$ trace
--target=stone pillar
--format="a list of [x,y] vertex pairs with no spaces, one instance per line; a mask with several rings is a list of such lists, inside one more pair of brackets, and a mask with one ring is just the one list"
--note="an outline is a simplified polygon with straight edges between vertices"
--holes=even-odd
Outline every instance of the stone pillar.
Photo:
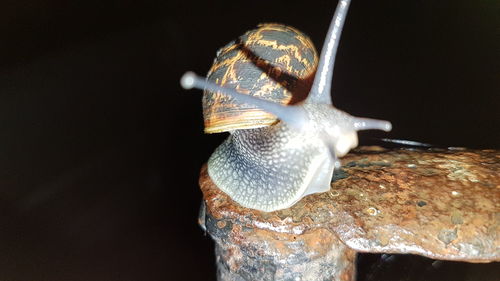
[[356,253],[347,247],[333,234],[329,231],[324,229],[317,229],[300,234],[282,232],[278,229],[249,227],[227,218],[217,219],[206,213],[205,220],[206,230],[215,241],[216,250],[217,275],[219,281],[232,281],[255,280],[265,281],[284,280],[296,281],[339,280],[345,281],[354,280],[355,269],[354,264]]

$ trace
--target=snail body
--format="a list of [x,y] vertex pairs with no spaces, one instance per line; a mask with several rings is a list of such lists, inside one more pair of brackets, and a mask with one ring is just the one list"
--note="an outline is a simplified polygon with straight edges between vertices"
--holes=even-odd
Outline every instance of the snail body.
[[[275,125],[261,128],[232,131],[230,137],[213,153],[208,162],[209,175],[217,185],[221,189],[242,206],[253,208],[257,205],[259,210],[268,211],[283,209],[289,207],[305,196],[314,193],[324,192],[329,190],[336,159],[332,156],[319,135],[325,128],[309,126],[309,130],[301,131],[290,128],[285,122],[280,122]],[[341,148],[335,154],[342,157],[345,153],[345,149]],[[317,109],[307,113],[318,113]],[[310,116],[318,119],[322,116]],[[323,122],[311,122],[316,125]]]
[[[340,166],[339,158],[358,145],[357,131],[365,129],[379,129],[387,131],[391,129],[391,122],[371,119],[354,117],[333,107],[330,95],[333,67],[340,34],[350,1],[340,0],[328,32],[317,67],[314,48],[306,36],[292,28],[280,25],[262,25],[221,50],[206,80],[198,77],[191,73],[186,73],[180,81],[184,88],[198,87],[205,90],[203,101],[206,132],[230,131],[230,135],[214,152],[208,162],[208,173],[217,186],[241,206],[268,212],[290,207],[306,195],[328,191],[334,169]],[[305,100],[301,100],[303,90],[309,93]],[[255,80],[246,80],[253,76]]]

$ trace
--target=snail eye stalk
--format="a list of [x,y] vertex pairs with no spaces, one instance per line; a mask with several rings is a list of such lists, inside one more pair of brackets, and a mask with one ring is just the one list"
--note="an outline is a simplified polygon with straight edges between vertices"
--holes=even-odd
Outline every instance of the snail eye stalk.
[[301,131],[307,125],[308,119],[307,115],[301,106],[284,106],[280,104],[268,101],[248,95],[242,94],[233,89],[220,86],[201,77],[192,72],[186,72],[182,77],[180,82],[182,87],[185,89],[190,89],[195,88],[203,90],[207,90],[224,94],[231,97],[240,102],[255,106],[276,116],[290,126]]

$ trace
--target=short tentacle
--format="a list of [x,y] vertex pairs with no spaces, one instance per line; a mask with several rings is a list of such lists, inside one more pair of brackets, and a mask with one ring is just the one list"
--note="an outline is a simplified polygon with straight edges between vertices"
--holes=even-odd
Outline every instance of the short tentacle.
[[354,119],[354,123],[353,123],[355,131],[366,130],[382,130],[387,132],[391,131],[392,127],[392,126],[391,122],[384,120],[380,120],[368,118],[363,118],[355,117]]

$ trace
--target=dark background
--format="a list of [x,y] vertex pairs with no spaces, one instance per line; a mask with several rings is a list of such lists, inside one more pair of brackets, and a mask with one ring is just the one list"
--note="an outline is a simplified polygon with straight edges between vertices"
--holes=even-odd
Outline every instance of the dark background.
[[[191,69],[203,75],[208,71],[217,49],[261,22],[280,22],[296,27],[310,36],[317,47],[321,47],[336,1],[178,1],[81,1],[44,0],[40,1],[1,1],[0,7],[0,280],[214,280],[215,273],[212,242],[197,226],[196,218],[201,197],[197,182],[199,168],[226,135],[203,135],[200,91],[187,92],[180,89],[178,81],[183,72]],[[362,135],[366,141],[371,137],[387,137],[413,140],[447,146],[464,146],[474,148],[499,148],[500,138],[499,61],[499,6],[496,0],[470,1],[413,1],[354,0],[347,19],[336,64],[333,90],[334,104],[354,115],[392,120],[394,130],[388,134],[376,132]],[[397,274],[421,280],[468,280],[486,269],[499,271],[496,265],[430,266],[432,261],[402,256],[380,267],[380,256],[363,256],[360,273],[360,280],[375,280],[380,272],[391,272],[384,280],[407,280]],[[432,277],[419,279],[421,271],[413,266],[422,261]]]

